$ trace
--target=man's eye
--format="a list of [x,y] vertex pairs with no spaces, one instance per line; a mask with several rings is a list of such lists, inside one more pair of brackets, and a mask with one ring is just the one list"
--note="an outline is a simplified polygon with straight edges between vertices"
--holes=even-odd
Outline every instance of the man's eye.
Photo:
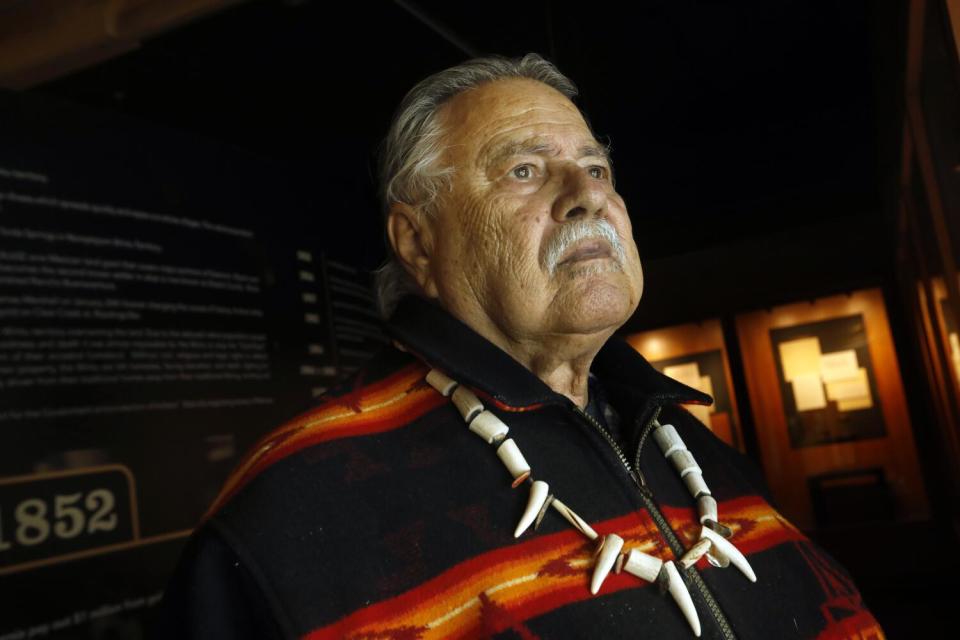
[[527,164],[523,164],[525,165],[520,165],[513,169],[512,172],[513,176],[519,179],[525,180],[533,177],[533,170],[531,166]]
[[605,179],[608,174],[606,167],[595,165],[590,167],[589,170],[590,176],[595,179]]

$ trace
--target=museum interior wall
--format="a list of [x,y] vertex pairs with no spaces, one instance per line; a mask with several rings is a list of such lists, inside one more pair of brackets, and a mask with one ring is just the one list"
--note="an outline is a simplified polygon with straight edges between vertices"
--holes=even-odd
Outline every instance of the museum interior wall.
[[[774,7],[751,18],[718,8],[687,11],[644,2],[623,14],[609,43],[582,46],[593,22],[552,1],[511,25],[448,3],[369,3],[332,10],[321,2],[150,1],[0,2],[0,589],[0,640],[29,637],[142,638],[179,553],[233,465],[264,433],[312,405],[387,344],[375,309],[370,274],[384,256],[374,181],[376,149],[394,106],[417,78],[481,52],[546,52],[579,83],[595,129],[611,135],[621,191],[629,206],[646,279],[643,300],[621,335],[659,371],[713,396],[713,405],[686,407],[710,430],[761,468],[778,510],[847,565],[891,638],[904,630],[938,636],[950,600],[960,518],[960,84],[957,42],[960,2],[931,0],[821,8]],[[388,44],[399,29],[415,42],[400,55]]]

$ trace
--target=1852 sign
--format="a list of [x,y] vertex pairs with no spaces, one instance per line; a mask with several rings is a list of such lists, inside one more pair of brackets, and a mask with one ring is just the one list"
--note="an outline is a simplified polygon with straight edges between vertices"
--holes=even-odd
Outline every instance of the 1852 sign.
[[132,475],[128,469],[119,464],[99,467],[0,479],[0,573],[68,558],[100,548],[131,541],[139,537]]

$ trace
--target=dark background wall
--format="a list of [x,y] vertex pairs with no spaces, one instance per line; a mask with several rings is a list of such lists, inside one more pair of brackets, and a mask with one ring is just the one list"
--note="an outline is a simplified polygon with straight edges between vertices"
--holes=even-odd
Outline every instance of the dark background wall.
[[[415,80],[477,53],[521,54],[534,50],[549,57],[580,86],[582,106],[598,132],[612,141],[620,189],[631,211],[639,247],[649,271],[647,295],[634,324],[648,326],[793,298],[798,290],[842,289],[881,274],[891,241],[891,192],[896,174],[900,131],[905,8],[899,3],[778,1],[709,3],[646,1],[601,9],[540,0],[529,3],[359,2],[346,5],[319,2],[266,0],[241,4],[145,43],[138,51],[38,87],[44,93],[137,116],[250,150],[283,163],[305,189],[315,215],[303,223],[322,230],[343,229],[333,253],[369,268],[382,258],[372,158],[395,105]],[[810,240],[824,242],[819,262],[786,259],[782,248],[807,247]],[[674,278],[695,279],[701,284],[675,296]],[[658,262],[684,254],[683,261]]]

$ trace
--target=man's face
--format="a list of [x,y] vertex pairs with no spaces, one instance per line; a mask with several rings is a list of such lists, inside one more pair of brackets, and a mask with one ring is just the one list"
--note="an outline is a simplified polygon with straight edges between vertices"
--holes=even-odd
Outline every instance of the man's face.
[[513,341],[538,341],[549,335],[590,334],[615,330],[635,311],[643,289],[642,270],[624,202],[612,186],[609,162],[576,107],[562,94],[542,83],[521,78],[492,82],[453,98],[440,113],[445,132],[444,165],[455,167],[451,190],[440,195],[437,216],[431,227],[430,294],[436,294],[444,308],[476,328],[490,325]]

